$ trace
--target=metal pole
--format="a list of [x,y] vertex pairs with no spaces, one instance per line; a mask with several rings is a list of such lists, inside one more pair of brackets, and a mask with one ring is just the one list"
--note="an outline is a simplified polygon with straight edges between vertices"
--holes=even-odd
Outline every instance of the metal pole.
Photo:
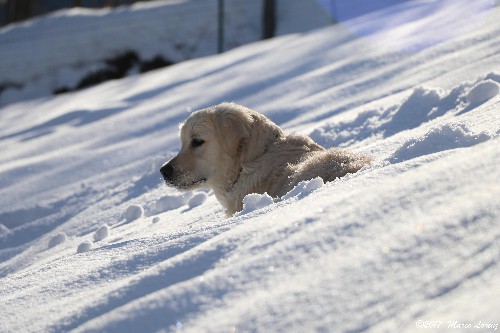
[[263,7],[263,24],[262,39],[266,39],[274,37],[275,32],[276,28],[276,0],[264,0]]
[[218,53],[220,53],[224,52],[224,0],[218,0]]

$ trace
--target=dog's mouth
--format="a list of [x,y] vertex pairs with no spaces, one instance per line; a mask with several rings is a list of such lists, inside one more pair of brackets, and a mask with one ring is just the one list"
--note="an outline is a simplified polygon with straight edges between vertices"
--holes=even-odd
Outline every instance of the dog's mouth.
[[184,183],[177,183],[173,181],[170,180],[165,182],[169,186],[171,186],[181,190],[185,189],[187,190],[200,185],[204,184],[206,181],[205,177],[200,179],[191,181],[191,182],[186,184]]

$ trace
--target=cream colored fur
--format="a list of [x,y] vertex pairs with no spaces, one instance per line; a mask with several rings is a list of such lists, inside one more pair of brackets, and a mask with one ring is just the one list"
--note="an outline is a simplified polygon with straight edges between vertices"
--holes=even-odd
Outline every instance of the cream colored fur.
[[180,153],[164,166],[171,168],[172,173],[166,180],[169,185],[182,189],[190,190],[202,187],[213,189],[216,197],[229,216],[242,209],[243,198],[250,193],[267,193],[274,198],[278,198],[285,194],[299,182],[320,176],[325,181],[330,181],[356,171],[371,162],[367,156],[356,155],[340,149],[325,149],[306,136],[300,135],[287,135],[275,124],[263,115],[247,108],[233,103],[223,103],[213,107],[194,112],[182,126],[180,135],[182,144]]

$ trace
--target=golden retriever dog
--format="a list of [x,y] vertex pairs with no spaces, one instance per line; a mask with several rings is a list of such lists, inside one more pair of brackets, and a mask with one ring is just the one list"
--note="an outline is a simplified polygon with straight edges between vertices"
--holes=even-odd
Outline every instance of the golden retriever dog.
[[314,142],[310,137],[296,134],[286,135],[282,129],[262,114],[233,103],[223,103],[216,106],[194,112],[181,127],[180,136],[182,147],[178,155],[162,166],[160,171],[167,185],[183,190],[192,190],[198,188],[211,188],[229,216],[243,209],[243,197],[251,193],[267,193],[274,198],[280,198],[301,181],[320,177],[325,181],[332,181],[349,173],[354,173],[370,162],[370,158],[338,149],[326,149]]

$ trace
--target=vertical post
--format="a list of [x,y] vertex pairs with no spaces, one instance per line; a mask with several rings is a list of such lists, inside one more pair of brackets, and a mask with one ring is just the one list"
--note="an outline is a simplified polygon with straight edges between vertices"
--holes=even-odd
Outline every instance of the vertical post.
[[331,7],[332,23],[337,23],[338,21],[338,10],[336,2],[336,0],[331,0]]
[[263,11],[263,24],[262,39],[268,39],[274,37],[276,25],[276,0],[264,0]]
[[224,0],[218,0],[218,53],[223,53],[224,51]]

